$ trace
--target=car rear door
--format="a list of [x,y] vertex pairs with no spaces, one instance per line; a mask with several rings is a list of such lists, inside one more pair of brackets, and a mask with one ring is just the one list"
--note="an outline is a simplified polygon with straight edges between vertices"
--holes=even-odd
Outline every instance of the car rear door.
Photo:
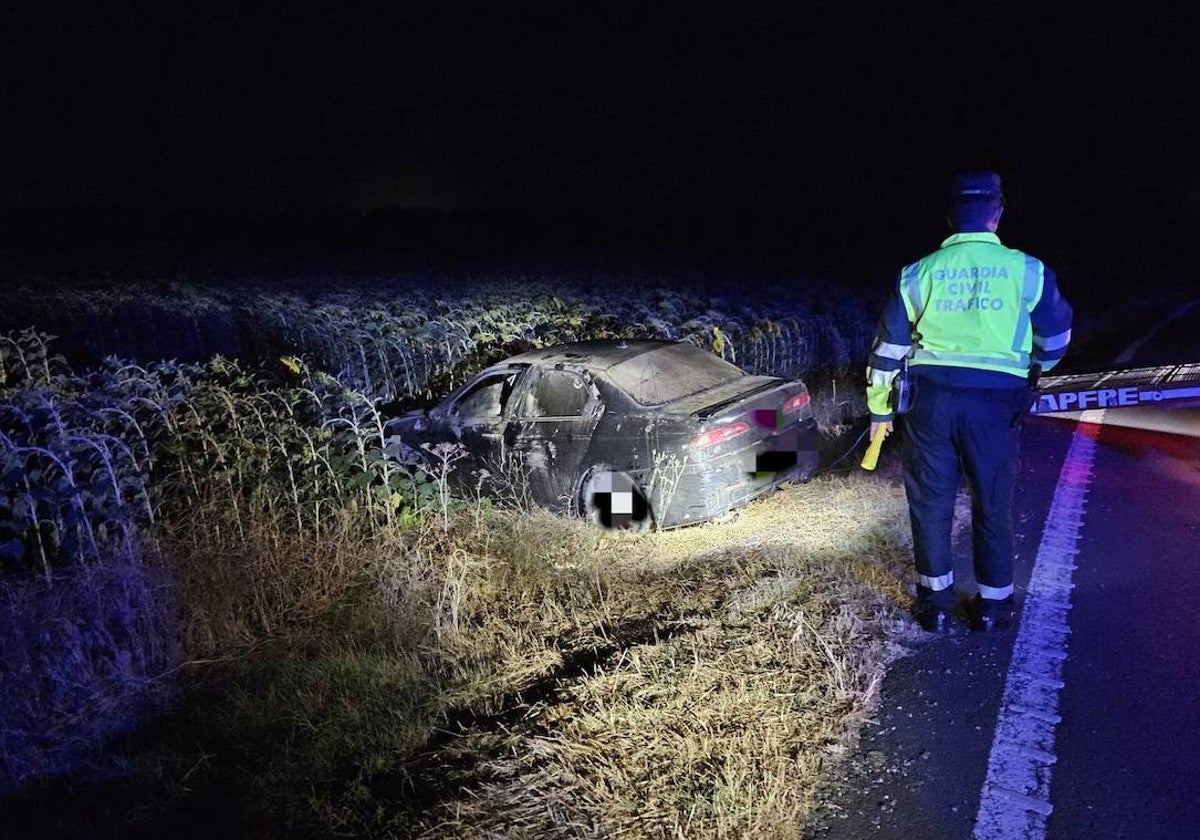
[[590,375],[582,370],[557,367],[531,370],[514,407],[514,413],[505,430],[505,444],[510,456],[525,472],[533,499],[541,504],[555,506],[570,502],[578,476],[589,448],[593,433],[604,411],[604,402]]

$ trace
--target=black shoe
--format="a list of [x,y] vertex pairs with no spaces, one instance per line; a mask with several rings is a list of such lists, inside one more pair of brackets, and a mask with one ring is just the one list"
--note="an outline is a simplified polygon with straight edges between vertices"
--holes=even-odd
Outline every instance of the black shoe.
[[918,601],[913,608],[913,616],[919,625],[928,632],[941,635],[953,635],[959,633],[962,628],[950,609],[942,607],[931,601]]
[[978,595],[969,603],[968,610],[971,631],[985,633],[995,633],[1004,632],[1014,627],[1016,616],[1014,603],[1011,598],[1000,601],[985,599]]

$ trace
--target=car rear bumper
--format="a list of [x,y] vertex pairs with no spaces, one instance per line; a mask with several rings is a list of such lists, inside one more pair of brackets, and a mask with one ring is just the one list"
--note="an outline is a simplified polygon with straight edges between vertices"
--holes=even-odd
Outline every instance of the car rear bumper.
[[660,472],[650,484],[650,503],[660,528],[668,528],[705,521],[742,506],[790,481],[802,481],[811,477],[819,467],[818,432],[815,419],[808,418],[785,432],[766,441],[725,453],[714,459],[687,465],[675,475]]

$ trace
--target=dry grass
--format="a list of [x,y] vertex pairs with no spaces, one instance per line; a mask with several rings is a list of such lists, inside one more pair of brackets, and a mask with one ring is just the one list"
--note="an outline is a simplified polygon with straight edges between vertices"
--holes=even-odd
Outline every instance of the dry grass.
[[0,593],[0,798],[21,790],[45,778],[77,772],[120,774],[120,761],[98,755],[98,746],[133,731],[143,719],[159,712],[172,700],[170,673],[175,660],[172,605],[165,574],[150,552],[139,547],[103,558],[103,562],[81,563],[42,574],[5,578]]
[[457,760],[470,755],[476,770],[431,811],[419,815],[416,824],[430,837],[796,837],[823,761],[843,743],[874,702],[885,662],[897,653],[891,635],[906,631],[895,610],[905,597],[898,582],[906,555],[903,500],[892,485],[855,478],[791,487],[749,508],[734,522],[641,537],[598,536],[593,553],[573,556],[571,568],[593,575],[611,594],[595,606],[616,628],[636,614],[637,601],[664,637],[619,646],[587,668],[559,676],[552,692],[524,706],[523,714],[502,729],[472,727],[452,742]]
[[790,837],[798,835],[824,761],[838,754],[876,697],[883,669],[906,633],[907,517],[902,491],[893,482],[857,474],[791,486],[750,506],[731,522],[656,534],[618,535],[538,510],[513,513],[471,503],[408,530],[368,524],[351,510],[326,520],[318,534],[243,513],[241,532],[232,529],[219,498],[176,521],[162,544],[180,579],[188,699],[144,762],[166,776],[168,791],[138,811],[147,822],[206,791],[218,791],[258,836],[597,837]]

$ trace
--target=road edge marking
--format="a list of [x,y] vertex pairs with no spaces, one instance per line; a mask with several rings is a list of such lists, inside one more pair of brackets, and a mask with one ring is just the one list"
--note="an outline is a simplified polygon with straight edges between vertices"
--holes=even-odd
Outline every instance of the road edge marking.
[[1071,605],[1072,580],[1096,449],[1096,440],[1076,427],[1055,488],[1027,590],[1001,703],[973,834],[974,840],[1042,840],[1046,834],[1046,822],[1053,809],[1050,800],[1050,772],[1056,761],[1053,738],[1059,721],[1058,702],[1069,631],[1067,618]]

